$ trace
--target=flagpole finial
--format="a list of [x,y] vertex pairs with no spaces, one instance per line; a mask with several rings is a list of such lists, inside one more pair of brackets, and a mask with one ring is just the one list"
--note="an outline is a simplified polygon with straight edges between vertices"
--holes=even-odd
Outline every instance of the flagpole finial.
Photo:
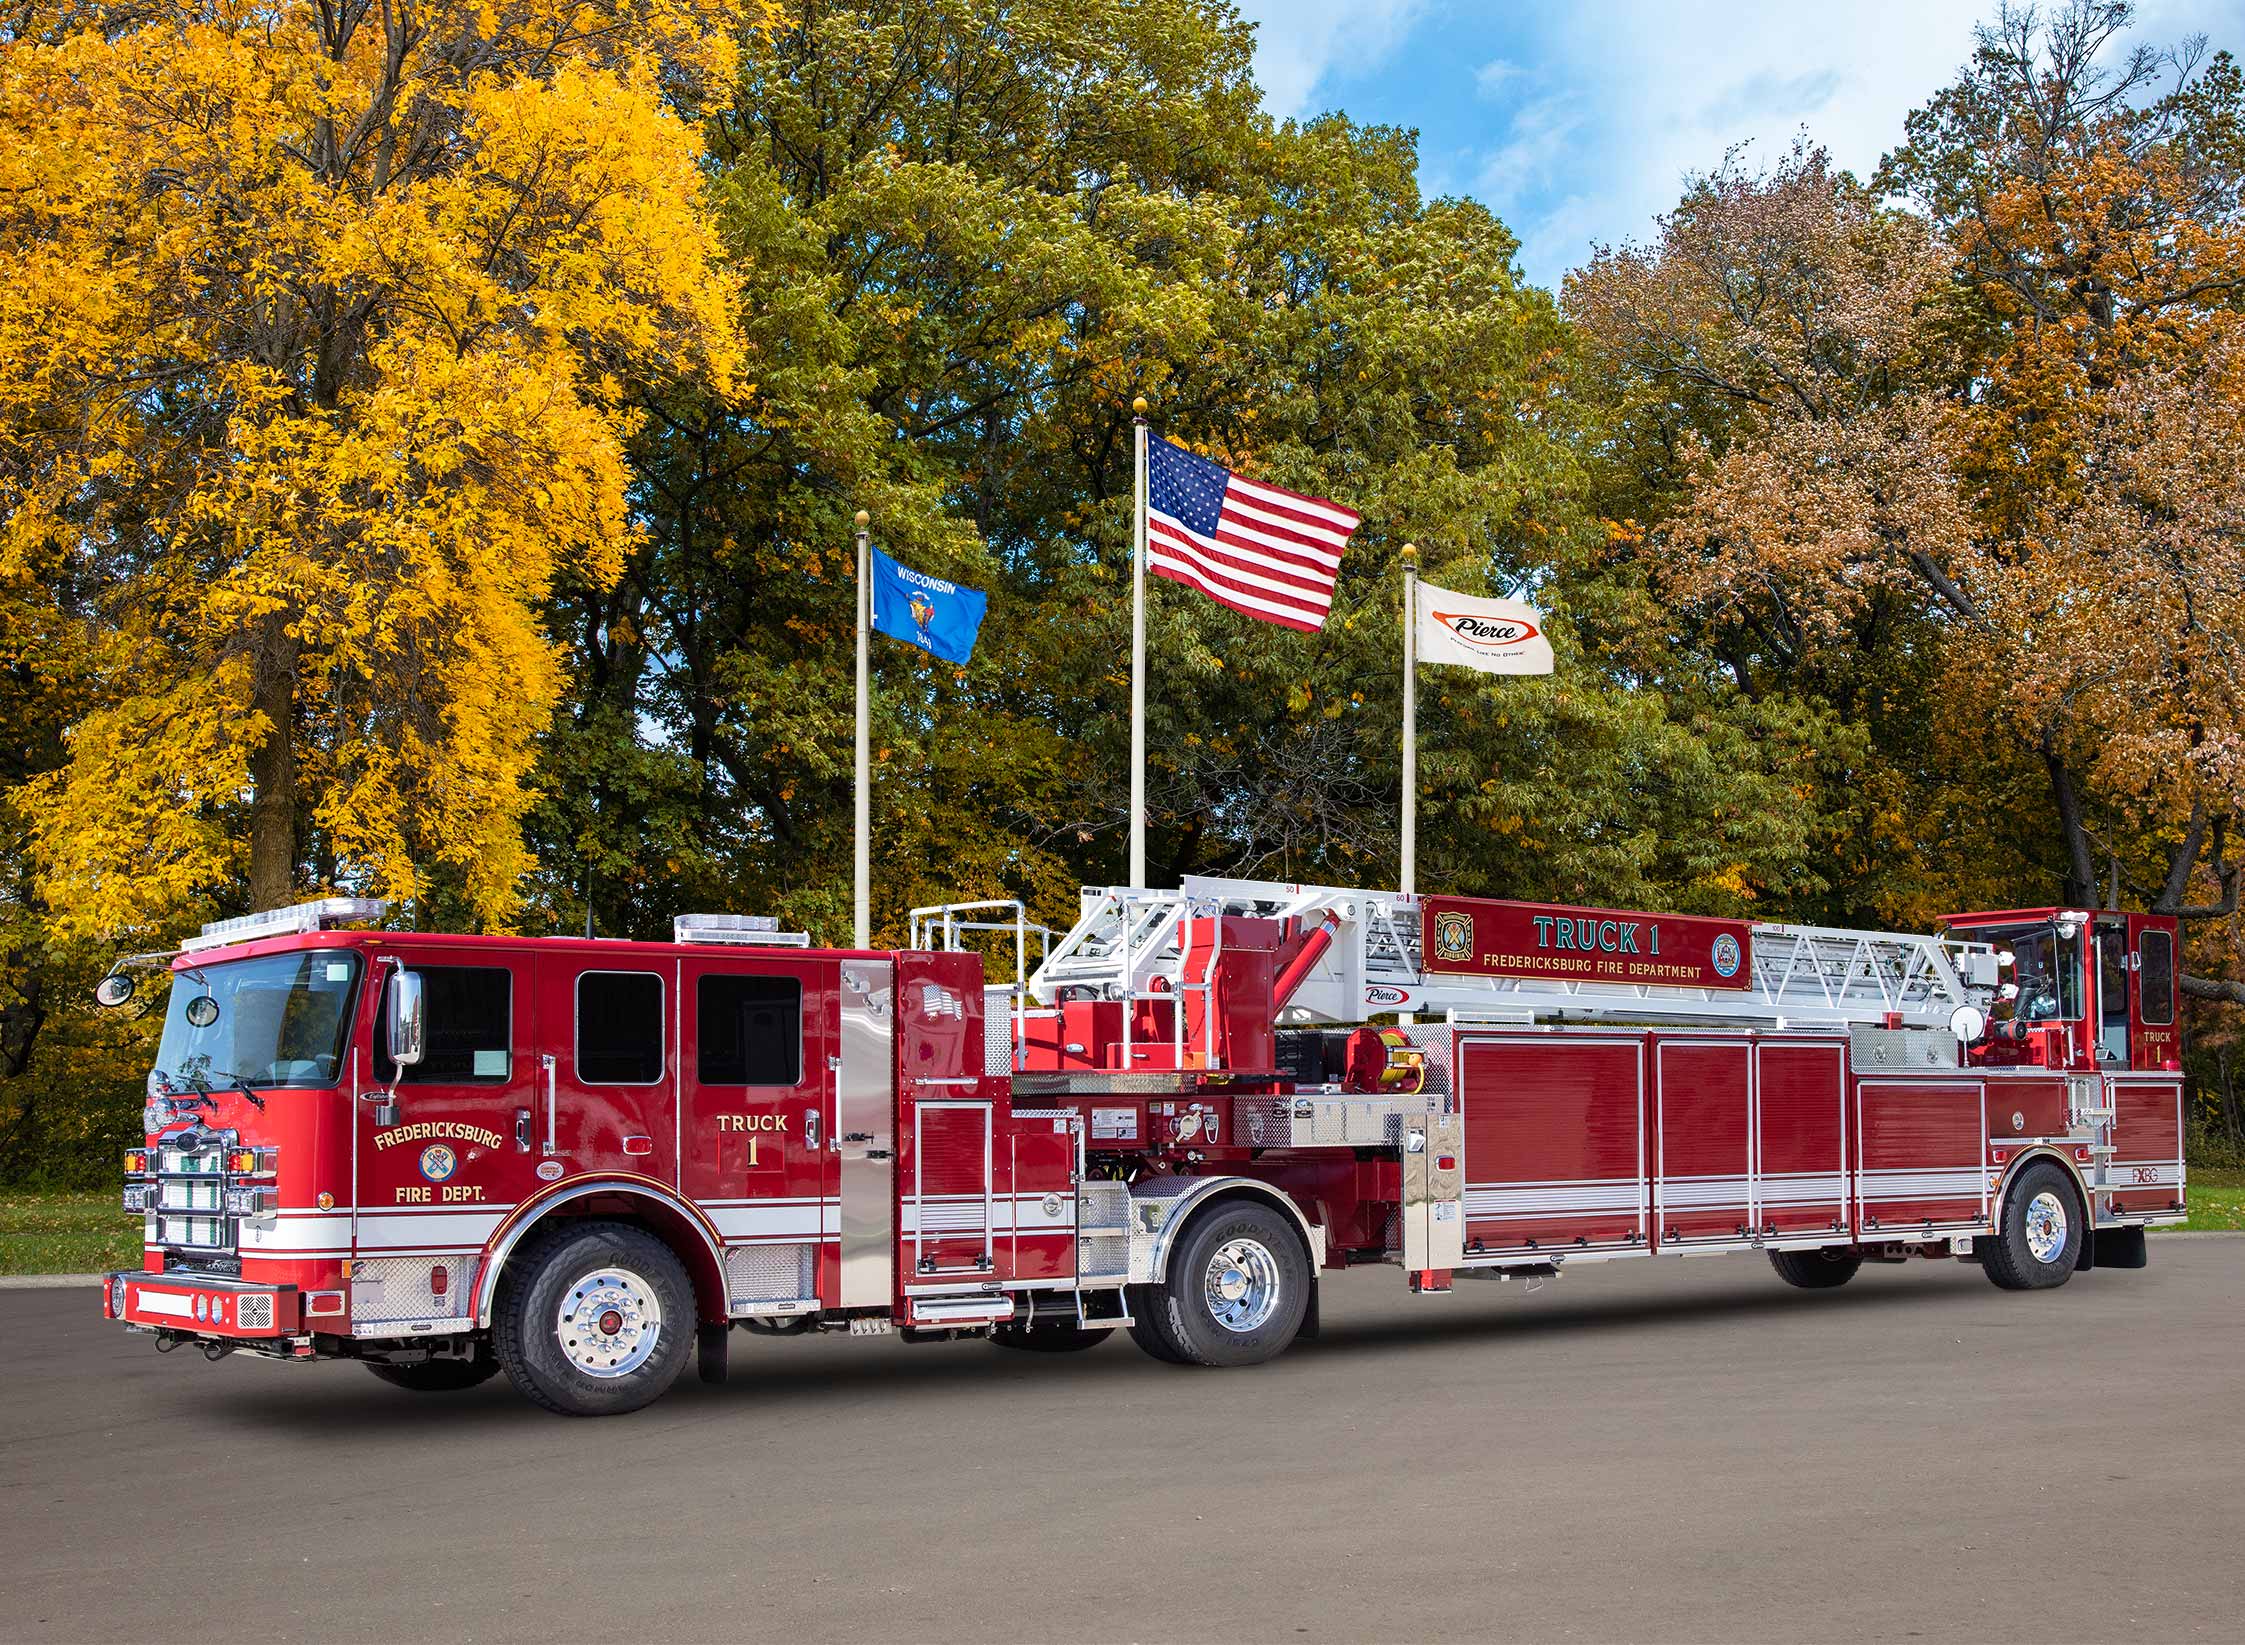
[[1149,409],[1147,400],[1142,396],[1138,396],[1133,399],[1132,408],[1135,416],[1141,418],[1145,417]]
[[1414,543],[1405,542],[1400,551],[1402,558],[1407,562],[1415,560],[1418,552]]
[[860,509],[855,513],[854,522],[857,529],[863,530],[868,526],[870,516],[866,510]]

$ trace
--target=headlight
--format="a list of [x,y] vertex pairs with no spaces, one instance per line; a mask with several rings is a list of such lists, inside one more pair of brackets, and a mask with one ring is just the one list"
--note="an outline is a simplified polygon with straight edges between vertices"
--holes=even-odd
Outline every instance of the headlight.
[[122,1207],[125,1212],[138,1214],[147,1212],[155,1203],[155,1185],[144,1183],[130,1183],[123,1188]]
[[268,1188],[242,1187],[229,1187],[225,1192],[225,1208],[228,1215],[236,1217],[251,1217],[263,1215],[275,1209],[277,1198],[275,1190]]

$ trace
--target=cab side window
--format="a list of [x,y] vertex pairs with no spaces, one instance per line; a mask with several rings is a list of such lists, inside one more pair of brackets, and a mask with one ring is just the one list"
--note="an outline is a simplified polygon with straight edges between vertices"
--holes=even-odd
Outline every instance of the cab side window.
[[705,974],[697,980],[697,1081],[703,1085],[795,1086],[802,1079],[802,984],[799,978],[750,975]]
[[575,1053],[577,1078],[585,1084],[654,1084],[664,1076],[664,991],[661,977],[653,973],[600,971],[580,973],[576,987]]
[[2165,930],[2146,929],[2139,935],[2139,989],[2141,1018],[2148,1025],[2167,1025],[2174,1021],[2174,971],[2172,934]]
[[423,981],[426,1042],[422,1062],[401,1071],[391,1062],[382,1025],[387,1021],[390,982],[386,980],[377,1016],[373,1060],[376,1080],[385,1084],[436,1084],[505,1083],[511,1072],[511,972],[503,967],[413,966]]

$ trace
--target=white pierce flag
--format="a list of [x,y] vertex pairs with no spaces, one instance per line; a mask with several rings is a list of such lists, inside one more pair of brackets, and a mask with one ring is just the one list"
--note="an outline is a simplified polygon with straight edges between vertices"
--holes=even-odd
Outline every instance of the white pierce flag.
[[1416,579],[1416,653],[1418,662],[1452,664],[1490,673],[1516,675],[1552,673],[1553,651],[1544,633],[1542,615],[1524,602],[1508,599],[1467,596]]

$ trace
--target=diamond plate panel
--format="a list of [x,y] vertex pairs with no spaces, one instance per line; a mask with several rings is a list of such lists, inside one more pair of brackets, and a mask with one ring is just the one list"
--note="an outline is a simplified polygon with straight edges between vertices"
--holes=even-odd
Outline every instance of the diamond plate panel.
[[985,995],[985,1072],[992,1074],[1010,1074],[1013,1070],[1014,1045],[1013,1040],[1012,987],[987,988]]
[[[353,1264],[351,1286],[352,1325],[355,1331],[385,1324],[466,1318],[472,1303],[472,1281],[476,1259],[468,1256],[433,1258],[365,1259]],[[441,1293],[434,1278],[439,1271],[445,1276]]]
[[729,1304],[732,1311],[744,1311],[768,1304],[801,1302],[815,1297],[815,1245],[808,1242],[733,1247],[725,1253]]

